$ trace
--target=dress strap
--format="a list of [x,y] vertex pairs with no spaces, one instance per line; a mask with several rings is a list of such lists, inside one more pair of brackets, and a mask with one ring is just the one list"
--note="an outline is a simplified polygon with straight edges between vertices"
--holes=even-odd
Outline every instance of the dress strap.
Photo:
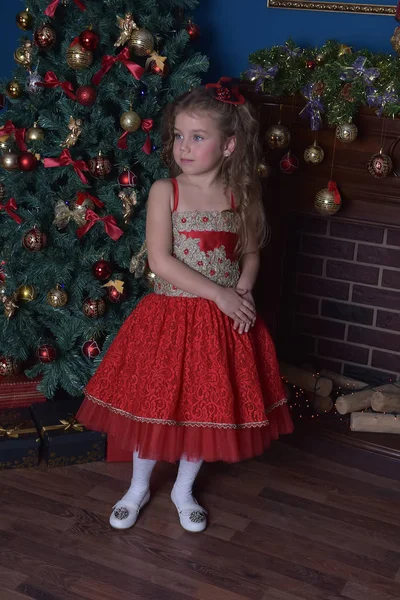
[[173,211],[174,213],[177,209],[179,201],[179,188],[177,180],[175,178],[171,178],[172,186],[173,184],[174,196],[174,200]]

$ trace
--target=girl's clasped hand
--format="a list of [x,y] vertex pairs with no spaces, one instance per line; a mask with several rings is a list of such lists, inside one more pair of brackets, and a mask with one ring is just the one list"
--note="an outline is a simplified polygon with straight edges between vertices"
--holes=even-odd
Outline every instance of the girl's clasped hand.
[[233,320],[233,326],[234,330],[241,334],[249,331],[250,327],[254,325],[256,318],[256,311],[253,298],[250,292],[246,290],[220,287],[215,302],[221,311]]

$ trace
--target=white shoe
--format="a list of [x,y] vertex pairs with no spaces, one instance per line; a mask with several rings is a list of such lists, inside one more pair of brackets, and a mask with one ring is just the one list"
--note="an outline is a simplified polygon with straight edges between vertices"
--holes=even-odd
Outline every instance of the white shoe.
[[171,493],[171,498],[177,509],[182,528],[190,532],[196,533],[204,531],[207,526],[207,511],[197,503],[197,501],[193,498],[194,502],[189,503],[179,506],[175,498],[174,491],[173,489]]
[[109,519],[109,522],[112,527],[116,529],[127,529],[133,526],[136,522],[141,509],[150,500],[150,491],[148,491],[144,497],[140,505],[133,503],[127,502],[122,499],[115,504]]

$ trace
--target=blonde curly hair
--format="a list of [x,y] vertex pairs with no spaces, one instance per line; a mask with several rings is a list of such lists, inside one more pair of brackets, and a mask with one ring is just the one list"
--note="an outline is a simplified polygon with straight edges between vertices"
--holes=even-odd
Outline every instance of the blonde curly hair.
[[258,122],[254,116],[252,108],[247,102],[241,105],[236,105],[221,101],[215,98],[211,90],[200,87],[184,94],[167,106],[164,115],[162,132],[163,140],[163,159],[169,169],[171,177],[175,177],[182,172],[174,160],[173,153],[175,120],[177,115],[182,112],[193,114],[203,113],[215,118],[224,140],[236,136],[236,148],[229,157],[224,157],[221,167],[220,175],[224,183],[225,189],[230,189],[235,197],[236,211],[240,219],[239,236],[239,242],[236,250],[240,256],[247,246],[249,222],[252,221],[256,236],[258,248],[263,247],[267,240],[267,225],[262,202],[262,189],[257,169],[261,156],[259,141],[259,129]]

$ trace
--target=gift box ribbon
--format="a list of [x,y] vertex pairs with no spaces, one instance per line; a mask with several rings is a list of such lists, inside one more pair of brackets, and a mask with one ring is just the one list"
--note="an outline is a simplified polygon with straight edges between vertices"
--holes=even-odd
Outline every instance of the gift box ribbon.
[[74,416],[72,416],[68,419],[60,419],[59,424],[53,425],[44,426],[40,429],[42,434],[47,432],[52,431],[62,430],[66,432],[70,430],[82,432],[86,428],[82,424],[78,422]]
[[17,426],[9,428],[0,426],[0,437],[6,437],[15,439],[19,438],[19,435],[23,435],[33,433],[37,433],[37,429],[35,428],[28,428],[22,427],[22,424],[17,425]]

